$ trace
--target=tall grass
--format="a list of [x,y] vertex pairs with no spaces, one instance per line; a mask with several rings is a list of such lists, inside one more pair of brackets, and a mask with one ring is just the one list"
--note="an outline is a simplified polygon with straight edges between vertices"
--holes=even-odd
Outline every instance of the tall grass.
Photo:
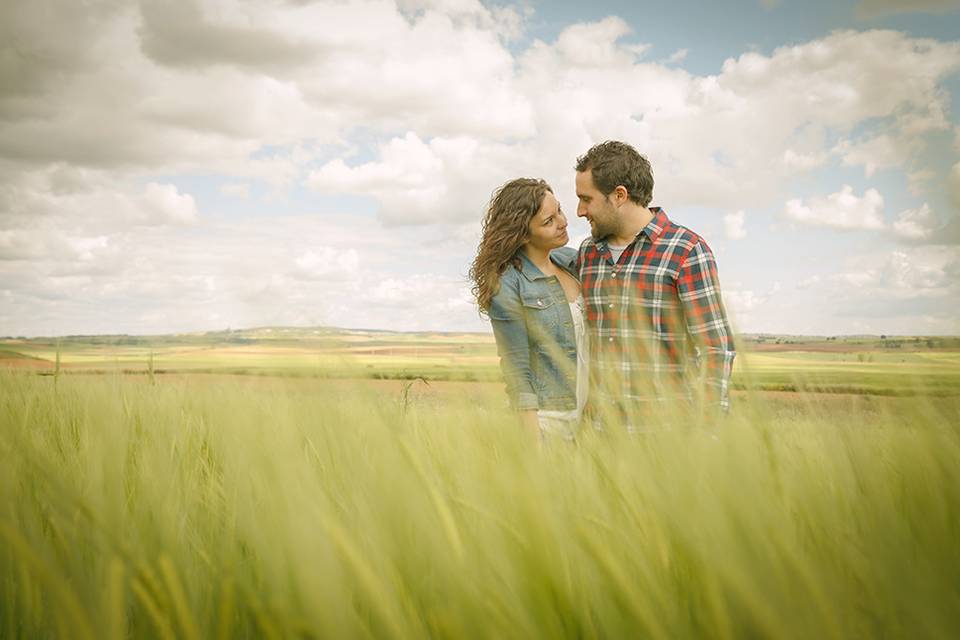
[[743,397],[719,432],[674,430],[629,437],[616,431],[585,435],[575,447],[559,441],[537,450],[494,399],[473,394],[458,400],[411,400],[408,392],[388,396],[338,391],[319,381],[312,387],[244,380],[233,382],[149,381],[118,376],[44,378],[0,373],[0,638],[572,637],[743,638],[958,637],[960,631],[960,404],[956,398],[837,399],[828,408],[809,395],[787,405]]

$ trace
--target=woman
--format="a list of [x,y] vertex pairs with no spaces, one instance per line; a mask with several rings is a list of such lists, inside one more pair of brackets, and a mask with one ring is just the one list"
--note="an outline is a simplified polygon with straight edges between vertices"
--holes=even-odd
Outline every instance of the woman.
[[587,390],[586,345],[580,289],[576,267],[577,251],[565,246],[568,240],[566,219],[549,185],[544,180],[521,178],[506,183],[494,193],[484,219],[482,237],[470,273],[474,285],[472,290],[480,308],[491,320],[510,402],[520,413],[523,424],[533,434],[553,434],[572,440],[575,436]]

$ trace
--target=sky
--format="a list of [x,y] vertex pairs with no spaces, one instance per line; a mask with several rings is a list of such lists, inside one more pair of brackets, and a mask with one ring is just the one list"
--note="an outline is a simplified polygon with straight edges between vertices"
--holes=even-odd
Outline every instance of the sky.
[[475,253],[482,215],[492,192],[508,179],[527,175],[548,180],[570,220],[571,246],[577,246],[590,230],[575,214],[574,164],[591,145],[609,139],[625,140],[650,159],[655,173],[654,204],[703,237],[716,255],[726,308],[737,332],[808,334],[960,334],[960,0],[769,0],[612,2],[433,0],[15,0],[0,3],[0,335],[159,334],[275,325],[348,327],[405,331],[490,331],[471,298],[466,274]]

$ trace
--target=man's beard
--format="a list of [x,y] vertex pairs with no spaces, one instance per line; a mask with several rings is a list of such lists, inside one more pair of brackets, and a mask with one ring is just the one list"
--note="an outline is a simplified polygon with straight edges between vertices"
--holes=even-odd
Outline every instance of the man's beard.
[[611,206],[602,220],[595,219],[591,225],[591,234],[594,240],[598,241],[616,233],[619,231],[619,221],[616,213]]

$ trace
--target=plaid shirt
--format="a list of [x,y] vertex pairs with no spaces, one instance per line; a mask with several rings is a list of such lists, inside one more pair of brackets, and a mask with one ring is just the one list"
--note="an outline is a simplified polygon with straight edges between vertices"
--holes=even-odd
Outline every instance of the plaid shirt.
[[578,261],[590,337],[591,405],[595,408],[616,408],[631,428],[645,409],[654,407],[650,401],[681,398],[692,401],[701,384],[706,407],[729,408],[728,387],[735,351],[732,336],[722,301],[714,256],[702,238],[686,228],[672,222],[660,208],[651,208],[654,217],[626,248],[615,264],[606,240],[595,241],[589,237],[580,246]]

